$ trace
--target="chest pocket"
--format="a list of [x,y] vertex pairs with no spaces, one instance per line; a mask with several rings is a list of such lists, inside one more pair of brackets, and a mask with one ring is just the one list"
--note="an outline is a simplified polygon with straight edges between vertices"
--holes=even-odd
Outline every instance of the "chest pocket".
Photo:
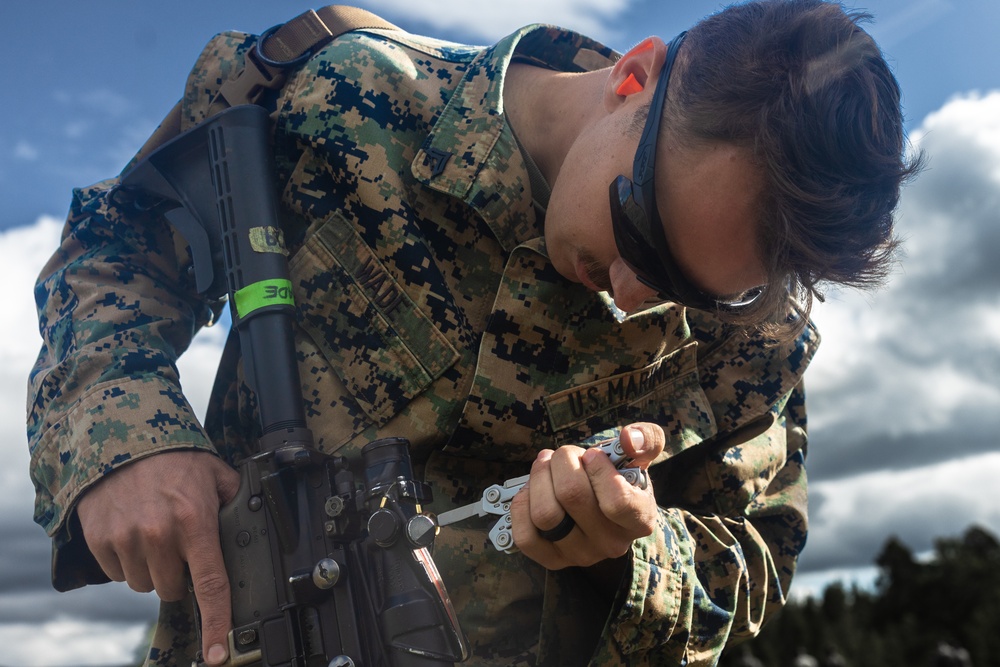
[[460,355],[400,286],[347,220],[338,212],[331,216],[294,256],[290,265],[300,325],[325,357],[359,407],[375,425],[382,426],[457,361]]
[[672,456],[715,435],[717,427],[710,404],[698,381],[696,344],[689,343],[643,368],[606,377],[543,398],[551,427],[561,442],[584,439],[607,428],[639,421],[647,421],[659,424],[665,432],[666,442],[663,458]]

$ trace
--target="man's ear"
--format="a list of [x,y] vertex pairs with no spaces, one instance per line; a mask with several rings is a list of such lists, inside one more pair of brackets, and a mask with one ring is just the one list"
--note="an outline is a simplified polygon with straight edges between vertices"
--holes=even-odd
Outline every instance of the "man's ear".
[[663,41],[657,37],[649,37],[625,53],[612,68],[605,89],[605,101],[614,108],[631,96],[644,92],[664,62],[667,49]]

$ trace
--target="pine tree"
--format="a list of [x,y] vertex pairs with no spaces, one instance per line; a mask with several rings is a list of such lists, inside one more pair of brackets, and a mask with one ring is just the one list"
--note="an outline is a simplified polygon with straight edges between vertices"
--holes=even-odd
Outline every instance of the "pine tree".
[[[876,560],[880,573],[873,592],[854,587],[848,592],[839,582],[827,587],[819,601],[810,598],[802,602],[792,602],[764,628],[759,637],[723,655],[719,667],[740,667],[736,659],[748,654],[756,657],[766,667],[789,667],[800,650],[821,658],[835,653],[843,658],[823,667],[936,667],[944,654],[958,655],[967,650],[971,667],[1000,667],[1000,541],[985,529],[973,526],[961,537],[936,539],[934,557],[928,562],[920,562],[900,539],[890,536]],[[942,647],[951,647],[942,654]]]

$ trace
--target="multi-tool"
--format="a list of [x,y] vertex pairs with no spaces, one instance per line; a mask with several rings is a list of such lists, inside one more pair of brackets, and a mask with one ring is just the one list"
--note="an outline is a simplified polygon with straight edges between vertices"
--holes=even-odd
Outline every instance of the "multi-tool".
[[[528,480],[531,475],[523,475],[488,487],[482,494],[480,499],[470,504],[437,515],[438,526],[445,526],[475,517],[494,515],[500,517],[489,533],[490,541],[497,550],[507,553],[514,553],[519,550],[513,542],[510,509],[511,501]],[[648,485],[648,477],[645,471],[632,465],[635,461],[626,455],[618,437],[592,445],[606,453],[614,465],[630,484],[645,490]]]

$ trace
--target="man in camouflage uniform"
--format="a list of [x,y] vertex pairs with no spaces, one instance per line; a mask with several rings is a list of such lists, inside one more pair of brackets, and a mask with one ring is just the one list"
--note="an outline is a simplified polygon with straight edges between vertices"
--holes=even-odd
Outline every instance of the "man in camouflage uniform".
[[[656,161],[658,210],[679,272],[702,294],[740,295],[763,283],[770,287],[747,308],[699,307],[658,297],[660,284],[617,250],[607,192],[618,174],[628,175],[669,45],[653,36],[621,57],[584,36],[546,26],[528,26],[488,48],[464,47],[395,31],[365,30],[339,37],[301,66],[280,92],[273,115],[278,187],[297,311],[296,346],[309,425],[322,450],[354,457],[364,444],[386,436],[407,437],[418,472],[433,487],[435,513],[471,502],[491,483],[532,472],[512,511],[518,554],[500,554],[488,544],[489,518],[442,528],[434,553],[472,647],[471,665],[714,664],[729,637],[749,637],[783,603],[806,535],[805,418],[801,380],[819,339],[805,315],[817,281],[864,282],[883,268],[893,244],[891,216],[904,175],[898,90],[876,46],[838,6],[807,0],[736,7],[691,29],[676,59]],[[77,191],[60,248],[43,271],[37,288],[44,347],[32,375],[29,426],[37,520],[54,539],[54,582],[63,589],[113,578],[165,601],[147,664],[186,665],[201,647],[212,665],[224,660],[230,601],[219,549],[217,511],[239,485],[231,465],[252,449],[255,410],[239,364],[223,365],[205,426],[199,423],[180,390],[174,360],[221,306],[197,297],[185,242],[164,222],[127,214],[107,196],[113,179]],[[219,83],[240,67],[253,36],[227,32],[212,41],[194,67],[183,101],[183,127],[200,122]],[[577,445],[617,435],[654,480],[647,491],[627,485],[601,453]],[[186,584],[188,565],[203,615],[204,645],[199,648]],[[727,129],[705,130],[711,105],[737,113]],[[576,527],[556,542],[540,536],[569,515]],[[712,101],[712,76],[729,81]]]

